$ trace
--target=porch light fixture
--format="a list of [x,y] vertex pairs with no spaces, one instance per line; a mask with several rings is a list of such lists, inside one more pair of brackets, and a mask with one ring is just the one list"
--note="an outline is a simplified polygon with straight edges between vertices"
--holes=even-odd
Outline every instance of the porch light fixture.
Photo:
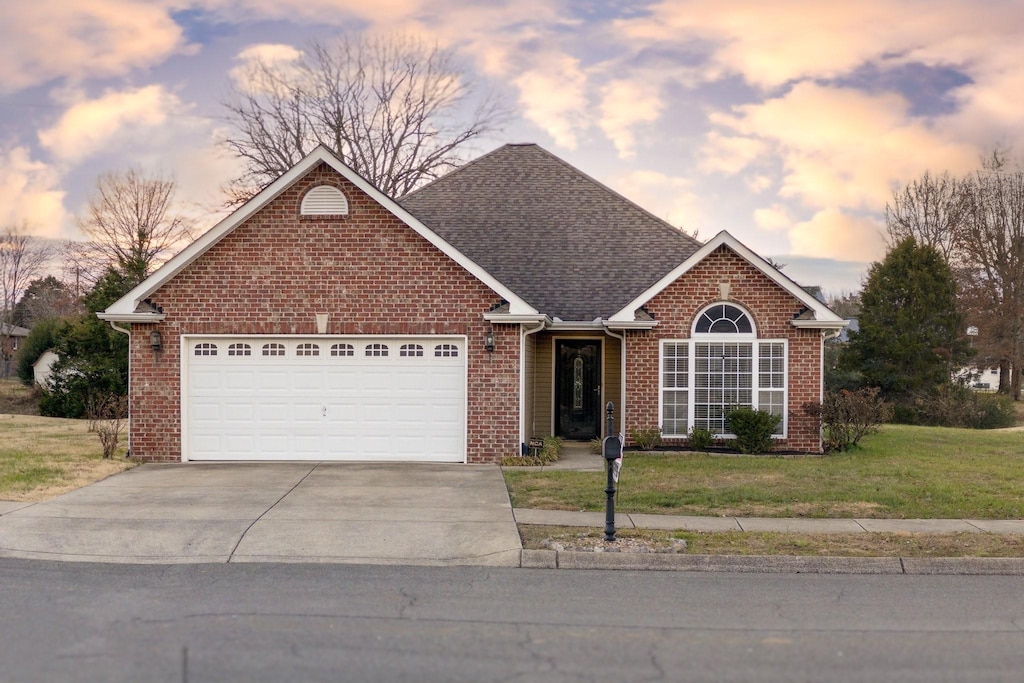
[[152,330],[150,336],[150,342],[151,348],[155,351],[160,351],[162,348],[162,338],[161,333],[157,330]]
[[494,352],[495,348],[495,338],[493,333],[493,329],[488,329],[487,334],[486,332],[484,343],[484,347],[487,352]]

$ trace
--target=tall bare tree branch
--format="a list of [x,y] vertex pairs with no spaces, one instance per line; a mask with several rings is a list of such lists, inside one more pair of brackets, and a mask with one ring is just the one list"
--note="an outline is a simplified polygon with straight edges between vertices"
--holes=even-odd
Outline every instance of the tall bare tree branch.
[[77,225],[90,240],[91,246],[101,260],[138,282],[144,279],[160,261],[191,236],[192,226],[189,220],[173,212],[176,181],[159,175],[147,175],[137,168],[121,172],[105,173],[98,178],[96,191],[90,199],[84,215],[77,217]]
[[366,38],[345,35],[332,43],[313,42],[299,61],[283,63],[254,60],[224,106],[239,133],[224,140],[228,148],[246,163],[246,172],[229,186],[230,202],[238,204],[283,173],[320,143],[338,153],[351,167],[390,196],[397,197],[461,164],[460,147],[497,129],[509,114],[497,98],[487,95],[475,100],[476,86],[456,65],[453,53],[409,37]]
[[[45,243],[29,234],[29,226],[25,224],[4,226],[0,231],[0,296],[2,296],[0,315],[0,339],[3,350],[8,347],[6,342],[12,331],[14,310],[17,302],[30,282],[40,276],[50,256],[50,249]],[[8,358],[5,353],[3,360],[3,377],[8,375]]]

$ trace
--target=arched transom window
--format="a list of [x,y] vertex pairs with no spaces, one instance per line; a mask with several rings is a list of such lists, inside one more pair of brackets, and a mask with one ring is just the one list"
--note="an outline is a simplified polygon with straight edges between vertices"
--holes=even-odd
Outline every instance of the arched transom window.
[[695,334],[753,334],[754,330],[750,317],[747,313],[735,305],[723,303],[717,303],[708,307],[697,316],[693,330]]

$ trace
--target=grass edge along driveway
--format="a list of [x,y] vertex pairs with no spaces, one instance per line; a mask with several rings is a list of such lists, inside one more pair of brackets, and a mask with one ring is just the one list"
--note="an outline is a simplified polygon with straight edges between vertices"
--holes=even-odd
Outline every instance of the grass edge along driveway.
[[[1024,431],[1000,430],[974,430],[886,425],[881,433],[864,439],[861,448],[852,452],[806,457],[741,456],[718,454],[626,453],[615,506],[621,512],[710,516],[1024,519]],[[604,472],[506,470],[504,474],[514,508],[526,508],[598,511],[604,510]]]

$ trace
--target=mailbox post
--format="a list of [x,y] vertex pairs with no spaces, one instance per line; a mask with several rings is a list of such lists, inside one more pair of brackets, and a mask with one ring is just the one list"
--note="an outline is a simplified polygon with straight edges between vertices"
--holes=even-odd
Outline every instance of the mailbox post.
[[606,460],[607,472],[607,485],[605,491],[607,496],[606,509],[605,541],[614,541],[616,532],[615,523],[614,496],[616,492],[614,474],[614,462],[621,457],[623,444],[620,437],[614,433],[613,402],[608,402],[606,408],[607,435],[603,442],[603,455]]

